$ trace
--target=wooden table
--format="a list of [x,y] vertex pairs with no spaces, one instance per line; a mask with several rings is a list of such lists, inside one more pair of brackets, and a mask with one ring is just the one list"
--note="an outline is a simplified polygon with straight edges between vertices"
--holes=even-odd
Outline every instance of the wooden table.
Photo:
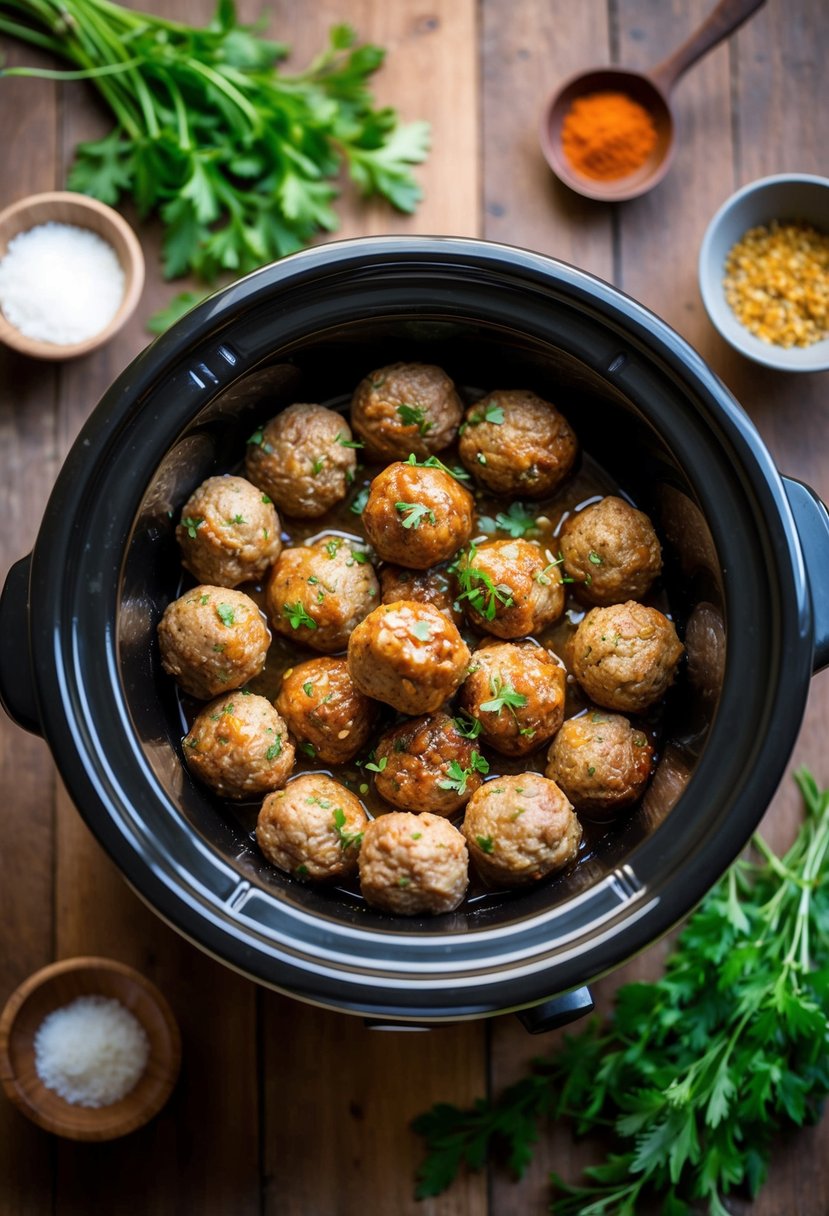
[[[462,1179],[439,1200],[415,1204],[411,1182],[421,1146],[408,1127],[411,1117],[438,1099],[465,1104],[514,1080],[551,1039],[530,1039],[511,1016],[420,1034],[375,1034],[356,1019],[317,1010],[256,987],[184,942],[137,899],[96,844],[66,796],[44,743],[2,721],[2,825],[0,829],[0,1001],[28,974],[56,957],[102,953],[134,964],[165,990],[181,1022],[185,1048],[182,1079],[167,1109],[146,1129],[108,1147],[77,1146],[47,1137],[0,1099],[0,1215],[120,1213],[124,1216],[360,1216],[449,1216],[545,1212],[549,1169],[574,1174],[586,1157],[563,1130],[544,1133],[531,1170],[519,1185],[497,1169]],[[778,171],[827,172],[829,22],[824,0],[772,0],[727,44],[709,55],[676,88],[680,143],[673,170],[651,195],[614,208],[581,200],[553,181],[537,149],[539,107],[554,84],[578,68],[609,61],[647,68],[684,39],[712,8],[711,0],[320,0],[312,4],[275,0],[270,30],[295,47],[294,63],[302,65],[322,44],[327,26],[346,19],[390,53],[376,84],[377,97],[434,124],[434,150],[420,174],[426,197],[416,216],[405,220],[382,205],[342,200],[343,235],[400,231],[483,236],[553,254],[612,281],[666,319],[702,353],[751,414],[783,471],[801,476],[829,500],[829,395],[826,376],[783,376],[748,364],[717,338],[704,313],[696,284],[696,257],[705,225],[717,206],[741,183]],[[48,366],[1,353],[2,427],[0,488],[3,570],[31,547],[48,492],[72,440],[105,388],[148,341],[143,323],[173,292],[160,278],[156,226],[140,226],[149,264],[146,291],[134,323],[102,352],[72,364]],[[0,206],[32,192],[63,187],[75,142],[109,129],[86,86],[9,78],[0,82],[0,127],[3,151]],[[780,1145],[768,1187],[751,1211],[756,1216],[825,1216],[829,1209],[829,1120]],[[829,675],[817,676],[792,766],[804,762],[828,785]],[[768,814],[765,831],[776,845],[789,841],[799,814],[798,798],[787,776]],[[666,949],[662,944],[596,987],[605,1007],[620,979],[657,975]],[[212,0],[158,0],[166,15],[202,23],[212,13]],[[49,62],[28,49],[9,45],[11,62]],[[256,17],[258,0],[243,0],[242,15]]]

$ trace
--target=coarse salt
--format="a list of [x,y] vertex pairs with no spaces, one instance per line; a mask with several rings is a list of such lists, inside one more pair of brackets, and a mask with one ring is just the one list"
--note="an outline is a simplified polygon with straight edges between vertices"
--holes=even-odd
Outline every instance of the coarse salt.
[[117,1000],[97,995],[79,997],[51,1013],[41,1022],[34,1039],[36,1071],[44,1085],[72,1104],[94,1108],[110,1105],[126,1096],[135,1086],[145,1069],[149,1055],[149,1042],[145,1031],[136,1017]]
[[0,307],[9,323],[26,337],[59,345],[70,345],[84,341],[101,332],[116,315],[124,294],[124,273],[113,248],[98,233],[73,225],[48,221],[19,234],[9,242],[0,266]]

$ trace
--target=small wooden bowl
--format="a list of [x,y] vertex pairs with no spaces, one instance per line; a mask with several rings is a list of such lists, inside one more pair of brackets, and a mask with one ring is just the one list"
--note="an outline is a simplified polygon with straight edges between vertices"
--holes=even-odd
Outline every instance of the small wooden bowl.
[[118,310],[108,325],[92,336],[80,342],[69,344],[57,344],[27,337],[11,324],[0,309],[0,341],[20,352],[34,358],[49,360],[63,360],[87,354],[105,344],[125,323],[134,311],[143,289],[145,269],[142,248],[134,231],[118,212],[95,199],[73,192],[49,192],[23,198],[0,212],[0,261],[4,257],[10,241],[19,234],[36,226],[50,222],[62,223],[91,230],[103,238],[113,248],[124,273],[124,293]]
[[[77,1141],[101,1141],[114,1139],[140,1128],[159,1112],[171,1094],[179,1072],[181,1052],[180,1031],[168,1003],[155,986],[133,968],[108,958],[78,957],[51,964],[26,979],[10,997],[0,1018],[0,1082],[11,1101],[32,1121],[48,1132]],[[117,999],[139,1020],[149,1038],[150,1048],[148,1063],[134,1089],[118,1102],[94,1109],[70,1103],[42,1084],[35,1067],[34,1037],[42,1021],[50,1013],[87,994]]]

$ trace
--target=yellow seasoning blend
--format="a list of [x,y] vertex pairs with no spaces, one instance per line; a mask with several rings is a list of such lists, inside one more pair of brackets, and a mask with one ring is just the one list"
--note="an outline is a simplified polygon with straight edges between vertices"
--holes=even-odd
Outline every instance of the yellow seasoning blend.
[[797,222],[774,222],[750,230],[732,247],[726,259],[723,285],[726,300],[740,323],[765,342],[783,347],[805,347],[829,337],[829,236],[806,224]]

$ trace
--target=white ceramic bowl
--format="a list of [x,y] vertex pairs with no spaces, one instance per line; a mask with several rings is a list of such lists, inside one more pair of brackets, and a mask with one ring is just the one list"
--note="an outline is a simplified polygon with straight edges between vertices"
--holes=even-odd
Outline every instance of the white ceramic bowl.
[[829,369],[829,337],[808,347],[782,347],[763,341],[740,323],[726,301],[723,286],[725,260],[731,248],[751,228],[778,220],[799,220],[829,233],[829,178],[804,174],[782,174],[759,179],[741,188],[722,205],[709,223],[700,250],[698,269],[700,291],[709,318],[722,336],[739,352],[758,363],[783,371],[814,372]]

